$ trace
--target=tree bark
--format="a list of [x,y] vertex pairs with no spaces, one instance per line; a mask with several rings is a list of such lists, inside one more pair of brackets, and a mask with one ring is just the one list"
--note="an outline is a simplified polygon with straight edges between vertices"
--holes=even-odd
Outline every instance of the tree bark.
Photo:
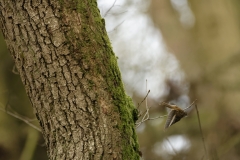
[[97,5],[96,0],[87,0],[71,1],[63,0],[59,1],[55,0],[50,1],[44,0],[40,1],[34,0],[21,0],[17,1],[11,0],[0,0],[0,26],[5,38],[8,47],[14,59],[27,93],[34,108],[38,119],[42,128],[42,133],[46,143],[49,158],[58,160],[65,159],[102,159],[106,160],[115,159],[139,159],[138,150],[138,144],[135,131],[134,122],[136,119],[136,111],[131,100],[125,93],[122,82],[116,59],[111,47],[105,28],[104,19],[101,18]]

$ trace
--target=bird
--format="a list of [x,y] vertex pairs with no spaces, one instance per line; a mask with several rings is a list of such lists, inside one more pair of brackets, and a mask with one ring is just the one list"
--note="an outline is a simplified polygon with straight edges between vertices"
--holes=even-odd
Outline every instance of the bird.
[[187,112],[185,112],[185,110],[190,107],[188,107],[185,109],[181,109],[181,108],[176,105],[175,105],[170,104],[163,102],[160,104],[166,107],[171,109],[171,110],[168,115],[167,118],[164,129],[170,128],[169,127],[182,119],[183,117],[187,116]]

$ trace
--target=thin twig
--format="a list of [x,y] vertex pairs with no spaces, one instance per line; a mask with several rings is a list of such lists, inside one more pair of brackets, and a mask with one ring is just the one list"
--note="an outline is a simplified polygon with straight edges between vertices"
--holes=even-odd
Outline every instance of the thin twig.
[[163,116],[153,117],[155,118],[150,118],[147,120],[154,120],[160,118],[167,117],[169,115],[164,115]]
[[140,106],[145,100],[148,96],[148,95],[150,92],[150,91],[149,89],[146,95],[142,101],[138,104],[138,108],[137,108],[138,110]]
[[168,138],[167,136],[166,139],[171,147],[172,149],[175,154],[176,156],[177,154],[177,152]]
[[184,111],[190,108],[197,100],[194,100],[191,104],[191,105],[184,109],[183,108]]
[[[199,125],[200,130],[202,138],[202,140],[204,148],[205,154],[208,160],[208,155],[205,143],[203,134],[200,120],[199,112],[197,106],[196,102],[195,104],[195,106],[197,113],[197,114]],[[195,101],[197,101],[196,99]]]
[[125,20],[124,20],[121,22],[112,29],[113,30],[111,30],[107,32],[110,33],[114,31],[123,24]]
[[[141,124],[142,123],[148,120],[149,120],[149,109],[152,107],[148,107],[147,100],[148,95],[150,92],[150,90],[148,90],[147,85],[147,79],[146,81],[146,87],[147,93],[143,100],[139,103],[141,104],[138,104],[138,109],[137,107],[138,111],[140,106],[144,101],[146,102],[145,106],[146,104],[146,109],[143,114],[144,114],[144,115],[140,122],[136,123],[137,126],[135,127],[139,127]],[[139,117],[143,116],[142,115],[141,113]]]
[[14,110],[10,105],[7,104],[10,102],[7,102],[5,109],[6,113],[16,114],[14,115],[21,117],[22,119],[26,119],[29,123],[30,122],[36,121],[36,118],[31,119],[20,114],[15,111]]
[[104,15],[105,18],[106,16],[114,6],[117,0],[115,0],[111,7],[108,9]]
[[[146,101],[146,109],[143,114],[142,114],[138,117],[141,117],[144,113],[144,115],[141,121],[135,124],[138,125],[135,127],[139,127],[141,124],[142,123],[148,120],[149,118],[149,109],[152,107],[148,107],[147,103],[147,99],[148,95],[150,92],[150,91],[149,89],[146,95],[139,105],[138,106],[138,111],[140,106],[144,101],[145,99]],[[146,87],[147,89],[147,84]]]
[[[145,121],[149,118],[149,111],[150,107],[148,107],[148,101],[147,96],[145,102],[146,104],[145,103],[146,109],[146,113],[143,118],[144,122]],[[147,82],[147,78],[146,80],[146,87],[147,95],[149,94],[150,90],[148,90]],[[146,117],[146,118],[145,119],[145,117]]]
[[139,110],[140,107],[143,102],[145,101],[146,105],[145,103],[146,110],[142,113],[141,113],[137,116],[140,118],[143,114],[143,118],[142,116],[141,121],[136,123],[136,128],[140,126],[143,122],[150,120],[154,120],[160,118],[166,117],[167,115],[160,116],[152,118],[150,118],[149,111],[151,107],[152,106],[148,107],[148,103],[147,98],[150,92],[150,90],[148,90],[147,83],[147,78],[146,80],[146,87],[147,93],[143,100],[139,103],[137,109]]
[[142,123],[149,120],[154,120],[160,118],[162,118],[167,116],[169,115],[162,115],[164,116],[160,116],[152,118],[143,119],[139,122],[135,124],[138,125],[135,127],[139,127],[141,124]]
[[140,104],[139,103],[137,109],[139,113],[138,118],[140,118],[144,113],[144,117],[145,117],[148,111],[148,109],[146,109],[142,114],[139,110],[140,106],[144,101],[146,99],[147,99],[148,94],[150,93],[150,89],[144,98],[140,103]]
[[6,110],[1,107],[0,106],[0,111],[2,111],[20,120],[26,123],[27,124],[40,132],[41,132],[41,129],[33,124],[28,120],[27,119],[20,116],[16,114]]
[[[146,110],[138,116],[140,119],[141,116],[146,114],[147,112],[147,110]],[[151,107],[150,105],[149,110]]]
[[168,115],[165,115],[156,117],[153,118],[143,119],[139,122],[135,124],[138,125],[135,127],[139,127],[141,124],[142,123],[149,120],[154,120],[160,118],[166,117]]

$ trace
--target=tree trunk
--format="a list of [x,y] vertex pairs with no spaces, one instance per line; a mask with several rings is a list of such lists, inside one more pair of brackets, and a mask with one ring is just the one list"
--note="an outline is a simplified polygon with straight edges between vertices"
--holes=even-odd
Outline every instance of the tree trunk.
[[50,159],[55,159],[59,160],[64,159],[102,159],[106,160],[117,159],[139,159],[138,150],[138,145],[135,131],[134,122],[136,119],[136,112],[130,98],[125,94],[115,55],[112,50],[105,28],[104,20],[101,17],[95,0],[89,0],[69,1],[65,0],[59,1],[55,0],[29,1],[0,0],[0,26],[5,38],[8,47],[14,59],[27,93],[34,108],[38,119],[40,123]]

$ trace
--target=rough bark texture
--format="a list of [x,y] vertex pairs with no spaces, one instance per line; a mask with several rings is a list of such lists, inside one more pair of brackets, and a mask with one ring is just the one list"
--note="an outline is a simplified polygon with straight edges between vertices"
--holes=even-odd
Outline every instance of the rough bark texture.
[[100,16],[96,1],[94,0],[51,1],[45,0],[40,1],[36,0],[31,1],[25,0],[14,1],[6,0],[0,0],[0,25],[9,49],[13,56],[22,80],[40,123],[48,151],[49,158],[58,160],[65,159],[102,159],[106,160],[115,159],[139,159],[138,152],[138,145],[134,125],[134,121],[135,111],[130,98],[125,94],[115,56],[105,30],[104,20]]

